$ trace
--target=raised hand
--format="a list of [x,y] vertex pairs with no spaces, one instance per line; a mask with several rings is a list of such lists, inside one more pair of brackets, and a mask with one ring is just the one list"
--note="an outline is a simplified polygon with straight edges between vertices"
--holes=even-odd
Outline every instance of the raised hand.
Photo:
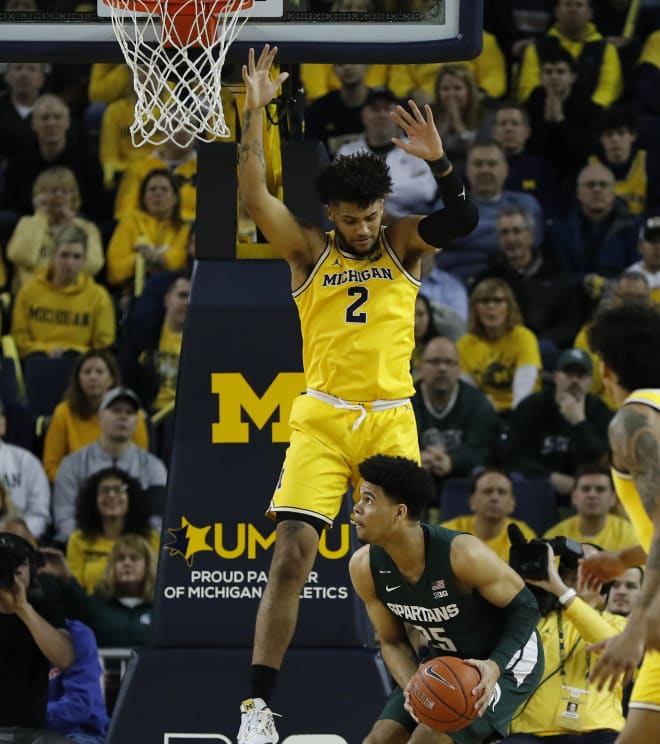
[[405,133],[408,139],[407,141],[394,137],[392,142],[406,152],[427,161],[432,161],[440,159],[444,153],[441,139],[435,124],[430,106],[426,103],[424,107],[425,117],[411,98],[408,102],[411,111],[408,111],[399,104],[391,114],[392,118]]
[[242,67],[242,76],[246,87],[245,110],[250,111],[259,109],[271,102],[281,85],[290,76],[285,72],[280,73],[273,81],[270,77],[270,71],[277,52],[277,47],[270,48],[266,43],[256,63],[254,49],[250,47],[248,63]]

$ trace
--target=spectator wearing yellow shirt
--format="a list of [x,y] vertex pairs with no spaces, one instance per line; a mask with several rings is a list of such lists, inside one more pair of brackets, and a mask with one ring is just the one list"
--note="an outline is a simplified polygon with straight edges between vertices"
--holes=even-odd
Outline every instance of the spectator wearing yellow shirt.
[[454,530],[468,532],[482,540],[504,561],[508,563],[511,544],[508,533],[508,524],[516,524],[526,539],[536,538],[536,533],[523,521],[511,518],[516,505],[513,493],[513,483],[508,473],[497,469],[487,468],[475,477],[473,488],[469,503],[473,514],[462,516],[443,522],[441,526]]
[[577,81],[586,96],[590,96],[594,103],[603,107],[608,107],[620,97],[623,91],[623,76],[618,52],[615,45],[605,40],[592,23],[594,0],[557,0],[554,11],[556,22],[544,38],[526,47],[521,65],[518,84],[518,99],[525,102],[531,93],[540,83],[540,67],[539,58],[544,46],[561,45],[572,55],[576,62]]
[[[510,733],[499,744],[541,744],[554,741],[563,744],[578,744],[590,742],[601,744],[614,744],[625,723],[622,708],[622,687],[620,681],[610,690],[608,685],[599,690],[587,680],[597,657],[586,649],[589,645],[617,635],[625,627],[626,619],[608,612],[602,612],[595,608],[601,595],[576,590],[577,575],[575,571],[561,562],[557,568],[553,551],[548,545],[548,580],[525,579],[527,583],[541,590],[539,603],[542,615],[537,627],[542,643],[545,660],[545,673],[536,690],[512,719]],[[598,552],[592,545],[582,545],[585,555]]]
[[521,324],[521,314],[510,287],[505,281],[497,278],[490,278],[482,281],[475,287],[470,298],[468,333],[459,339],[457,343],[463,379],[477,386],[489,399],[499,414],[508,413],[525,397],[533,392],[538,386],[538,373],[542,366],[538,341],[534,333]]
[[[459,63],[471,72],[481,96],[494,99],[500,98],[506,93],[507,81],[506,60],[495,36],[484,30],[482,51],[476,59]],[[390,66],[388,83],[396,95],[404,99],[413,98],[419,106],[436,101],[436,79],[444,63],[427,63],[425,64],[399,64]]]
[[[172,139],[165,142],[147,156],[139,159],[128,165],[120,181],[115,200],[114,216],[118,221],[141,208],[140,204],[142,184],[147,175],[153,170],[162,169],[170,171],[176,177],[179,187],[181,203],[180,207],[181,217],[188,222],[194,220],[196,215],[196,189],[197,157],[194,143],[183,145],[179,144],[176,132]],[[187,137],[187,133],[182,132],[181,136]]]
[[130,328],[124,341],[120,358],[120,364],[124,381],[131,388],[136,391],[148,410],[156,412],[175,402],[175,397],[183,334],[190,292],[190,277],[183,274],[174,274],[164,298],[164,316],[155,323],[145,323]]
[[72,575],[89,595],[93,593],[97,584],[102,577],[115,542],[121,535],[136,534],[146,538],[157,555],[159,548],[159,536],[149,525],[148,499],[139,482],[117,467],[110,467],[99,471],[88,478],[79,491],[76,507],[76,528],[69,538],[66,551],[66,559]]
[[553,526],[543,536],[548,539],[557,536],[564,536],[581,543],[589,542],[597,545],[605,550],[612,551],[634,546],[638,544],[635,532],[629,521],[612,513],[617,501],[608,466],[596,464],[580,466],[576,474],[576,483],[571,496],[571,501],[577,513]]
[[101,127],[99,145],[99,155],[104,175],[104,184],[107,190],[115,187],[129,165],[134,162],[148,157],[154,149],[154,145],[144,142],[134,145],[130,129],[135,117],[135,108],[136,96],[132,89],[129,94],[109,104],[103,113]]
[[[98,412],[101,399],[108,390],[121,385],[121,377],[118,364],[113,354],[107,350],[93,349],[78,357],[73,367],[70,380],[62,402],[57,405],[53,413],[46,433],[42,458],[44,467],[51,482],[54,481],[60,463],[65,456],[95,441],[100,435]],[[132,441],[141,448],[148,449],[149,441],[144,412],[140,411]]]
[[77,215],[81,205],[80,189],[75,174],[69,168],[58,166],[43,171],[37,176],[32,187],[34,214],[21,217],[11,236],[7,248],[7,255],[15,268],[13,287],[14,293],[34,275],[35,270],[48,264],[52,254],[56,238],[64,229],[73,226],[85,231],[87,246],[83,271],[91,276],[95,276],[103,266],[105,261],[100,231],[93,222]]
[[86,253],[86,235],[79,227],[71,226],[62,231],[57,238],[49,266],[38,270],[36,276],[20,289],[15,301],[12,318],[12,332],[21,358],[36,353],[46,354],[50,357],[58,357],[68,352],[82,353],[92,348],[107,348],[114,343],[116,330],[114,308],[107,290],[83,272]]
[[181,195],[177,178],[171,171],[163,168],[151,170],[144,178],[140,188],[138,209],[120,220],[111,238],[107,254],[107,276],[109,284],[124,287],[132,281],[135,275],[137,255],[143,258],[147,272],[163,270],[180,270],[186,263],[190,224],[184,221],[181,212]]

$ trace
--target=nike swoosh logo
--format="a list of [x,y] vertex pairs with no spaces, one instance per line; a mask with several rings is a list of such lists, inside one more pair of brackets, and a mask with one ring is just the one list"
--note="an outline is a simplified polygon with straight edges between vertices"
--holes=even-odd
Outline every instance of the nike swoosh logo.
[[446,678],[439,674],[435,672],[435,670],[431,667],[425,667],[424,674],[435,679],[439,681],[451,689],[455,689],[454,685],[451,684]]
[[386,589],[387,592],[391,592],[399,588],[400,588],[401,585],[397,585],[393,586],[386,585],[385,589]]
[[391,574],[391,570],[379,570],[379,573],[382,574]]
[[466,199],[466,191],[464,186],[463,189],[458,195],[458,198]]

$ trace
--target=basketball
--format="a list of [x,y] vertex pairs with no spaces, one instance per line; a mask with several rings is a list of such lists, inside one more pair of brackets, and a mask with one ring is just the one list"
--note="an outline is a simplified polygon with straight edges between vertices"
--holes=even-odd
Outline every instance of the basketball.
[[469,725],[478,715],[473,706],[477,698],[471,694],[480,679],[480,675],[477,669],[467,664],[460,658],[448,656],[439,656],[420,665],[409,686],[410,704],[419,722],[435,730],[447,732],[461,729]]

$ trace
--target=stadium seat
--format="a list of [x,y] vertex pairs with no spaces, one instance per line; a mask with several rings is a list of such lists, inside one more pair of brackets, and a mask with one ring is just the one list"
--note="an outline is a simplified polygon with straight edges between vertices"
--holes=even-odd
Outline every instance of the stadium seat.
[[[512,516],[525,522],[540,536],[548,529],[559,521],[555,492],[548,480],[543,479],[514,480],[514,496],[516,500],[516,507]],[[465,514],[470,514],[469,497],[472,491],[472,481],[468,479],[447,479],[443,485],[441,492],[441,520],[446,521]]]
[[56,405],[61,401],[69,380],[71,371],[76,359],[76,355],[67,355],[57,358],[52,358],[40,355],[32,355],[25,358],[23,362],[23,370],[25,382],[26,399],[29,408],[35,417],[51,415]]

